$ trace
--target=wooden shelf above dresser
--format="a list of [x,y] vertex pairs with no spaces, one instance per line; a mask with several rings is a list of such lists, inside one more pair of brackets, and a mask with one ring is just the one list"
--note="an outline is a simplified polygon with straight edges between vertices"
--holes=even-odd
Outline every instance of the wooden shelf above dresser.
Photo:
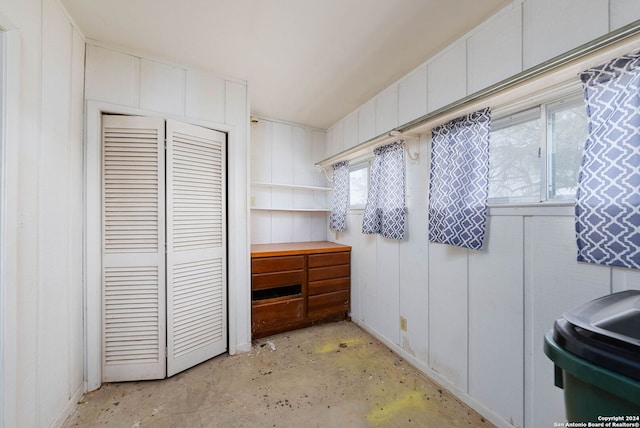
[[257,244],[251,246],[252,270],[252,337],[256,338],[311,325],[322,320],[344,319],[350,310],[350,257],[351,247],[325,241],[306,242],[271,244]]

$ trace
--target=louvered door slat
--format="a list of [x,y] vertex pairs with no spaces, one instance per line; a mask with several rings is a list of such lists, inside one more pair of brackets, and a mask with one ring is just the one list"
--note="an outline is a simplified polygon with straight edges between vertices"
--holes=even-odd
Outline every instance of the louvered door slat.
[[164,121],[150,118],[119,116],[103,116],[103,346],[103,381],[120,381],[164,378],[166,373],[165,347],[166,341],[165,300],[165,270],[164,249],[165,233],[164,210]]
[[167,287],[168,350],[167,371],[169,376],[226,351],[226,235],[225,226],[226,200],[225,163],[225,134],[168,120],[167,125]]

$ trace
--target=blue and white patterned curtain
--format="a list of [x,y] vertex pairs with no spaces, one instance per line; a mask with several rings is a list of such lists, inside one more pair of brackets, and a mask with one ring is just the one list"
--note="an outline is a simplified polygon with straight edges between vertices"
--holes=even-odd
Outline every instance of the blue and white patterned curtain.
[[429,241],[448,244],[473,249],[481,249],[484,241],[487,213],[489,154],[489,137],[491,112],[489,108],[469,114],[433,129],[432,134],[431,165],[429,195]]
[[367,234],[377,233],[387,238],[400,240],[404,238],[406,206],[405,201],[405,171],[404,148],[403,143],[394,143],[374,149],[375,157],[371,169],[371,177],[367,201],[363,216],[362,233]]
[[576,198],[576,231],[579,261],[640,269],[640,52],[621,57],[601,66],[587,70],[580,75],[583,84],[587,110],[589,131],[580,168]]
[[329,226],[331,230],[338,232],[346,230],[346,219],[349,202],[349,161],[342,161],[333,165],[333,192],[331,202],[331,208]]

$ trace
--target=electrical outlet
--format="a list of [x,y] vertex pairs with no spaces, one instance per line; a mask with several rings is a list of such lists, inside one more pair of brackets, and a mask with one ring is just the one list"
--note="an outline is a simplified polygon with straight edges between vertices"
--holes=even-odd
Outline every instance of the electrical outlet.
[[402,331],[407,331],[407,320],[406,318],[401,316],[400,319],[400,327]]

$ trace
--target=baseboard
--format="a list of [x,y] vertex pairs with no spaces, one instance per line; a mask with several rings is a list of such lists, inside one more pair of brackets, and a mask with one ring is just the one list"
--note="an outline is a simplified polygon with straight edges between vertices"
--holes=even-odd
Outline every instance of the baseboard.
[[514,426],[476,400],[465,392],[460,390],[454,385],[450,383],[426,364],[407,352],[399,346],[390,341],[375,330],[355,319],[351,319],[354,323],[377,339],[394,352],[435,383],[446,390],[490,422],[500,428],[513,428]]
[[82,382],[79,386],[77,390],[73,393],[71,397],[63,409],[52,423],[49,428],[61,428],[64,423],[73,412],[76,408],[81,398],[84,394],[86,390],[86,383]]

